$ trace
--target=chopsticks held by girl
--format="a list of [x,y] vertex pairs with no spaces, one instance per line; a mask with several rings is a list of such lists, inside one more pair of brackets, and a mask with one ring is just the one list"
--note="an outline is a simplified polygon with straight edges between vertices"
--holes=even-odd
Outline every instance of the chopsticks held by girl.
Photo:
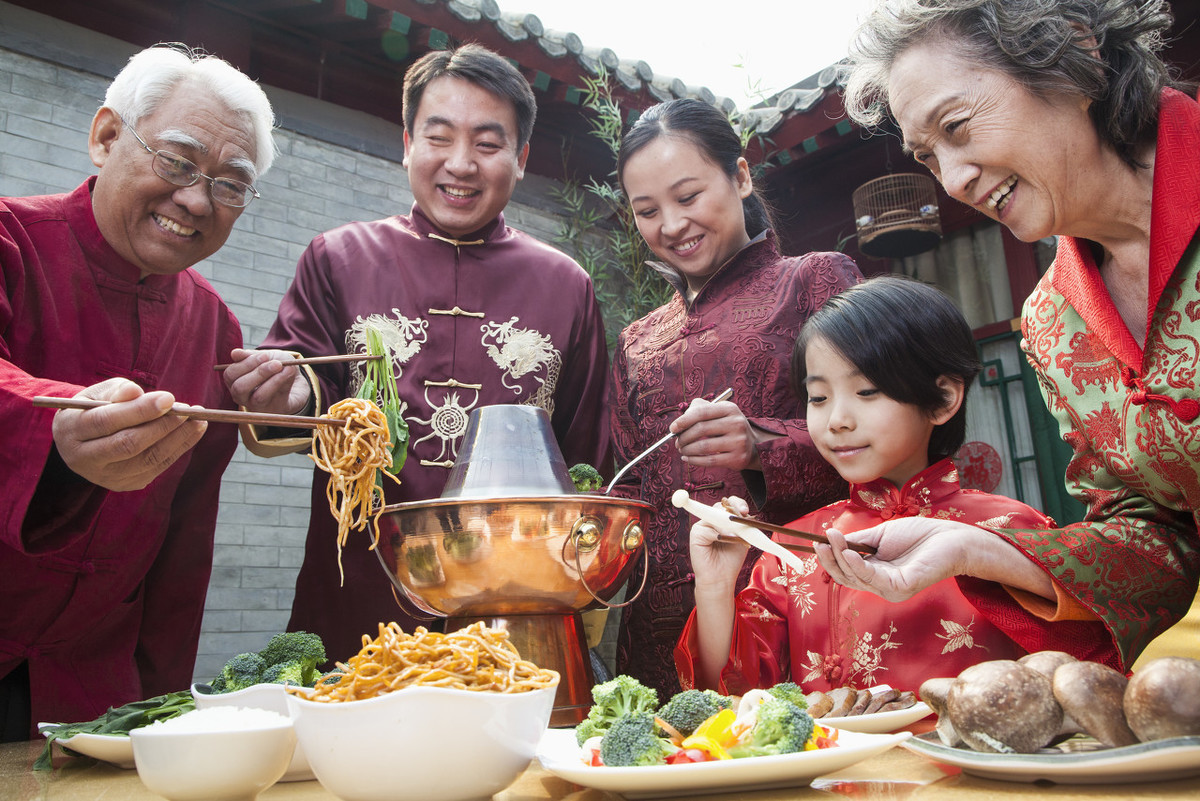
[[[929,559],[930,542],[894,535],[876,542],[878,554],[866,557],[818,543],[807,574],[786,571],[774,557],[760,556],[748,586],[736,595],[732,588],[747,548],[719,540],[715,529],[699,522],[691,530],[690,551],[696,584],[696,608],[674,652],[682,684],[736,693],[790,679],[808,691],[886,683],[899,690],[916,690],[927,677],[953,675],[979,661],[1017,657],[1040,648],[1039,633],[1049,625],[1079,625],[1082,642],[1098,642],[1084,621],[1048,624],[1034,617],[996,621],[966,599],[958,583],[969,582],[986,598],[1004,596],[1007,585],[1029,596],[1054,595],[1047,576],[1029,560],[1008,558],[1006,542],[982,526],[1034,527],[1054,524],[1044,515],[1016,500],[961,487],[952,455],[962,446],[966,429],[965,397],[980,364],[971,330],[954,304],[936,288],[893,275],[869,279],[833,298],[807,321],[793,351],[793,389],[807,401],[808,429],[818,450],[851,485],[850,497],[803,516],[791,526],[827,534],[836,547],[844,537],[887,520],[920,517],[975,524],[961,527],[971,532],[938,539],[943,558]],[[892,602],[897,564],[907,570],[937,570],[936,582],[913,598]],[[871,585],[858,578],[860,571],[871,576]]]

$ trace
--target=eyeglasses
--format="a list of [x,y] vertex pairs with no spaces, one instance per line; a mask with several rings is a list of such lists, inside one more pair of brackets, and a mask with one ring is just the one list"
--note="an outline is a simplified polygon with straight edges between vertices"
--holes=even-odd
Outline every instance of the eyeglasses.
[[213,178],[199,171],[196,165],[188,159],[168,151],[152,149],[122,116],[118,115],[144,149],[152,155],[152,168],[157,175],[172,184],[183,187],[192,186],[201,178],[208,183],[210,195],[214,201],[230,207],[241,208],[247,206],[252,200],[262,195],[251,185],[242,181],[226,178]]

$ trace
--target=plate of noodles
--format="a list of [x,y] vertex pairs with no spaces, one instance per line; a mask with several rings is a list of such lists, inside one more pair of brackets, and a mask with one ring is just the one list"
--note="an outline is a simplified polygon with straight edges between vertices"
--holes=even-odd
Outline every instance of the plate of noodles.
[[733,790],[746,791],[774,788],[807,786],[817,777],[849,766],[888,750],[912,736],[909,732],[871,734],[843,731],[839,733],[837,746],[785,755],[753,757],[686,764],[639,767],[597,767],[588,765],[572,729],[548,729],[539,744],[536,756],[546,770],[568,781],[595,789],[613,792],[629,798],[684,796]]

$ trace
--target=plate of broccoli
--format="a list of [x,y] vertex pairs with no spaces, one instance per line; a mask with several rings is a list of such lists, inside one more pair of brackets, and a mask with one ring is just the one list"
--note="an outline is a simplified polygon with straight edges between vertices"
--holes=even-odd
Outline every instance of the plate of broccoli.
[[660,705],[655,692],[629,676],[618,676],[593,688],[593,704],[586,719],[573,730],[549,729],[539,745],[537,755],[543,767],[559,777],[587,787],[614,792],[633,799],[808,785],[816,777],[854,764],[889,749],[911,736],[909,732],[874,734],[838,730],[818,725],[804,709],[804,700],[795,685],[780,685],[770,690],[755,690],[738,699],[707,690],[685,690]]

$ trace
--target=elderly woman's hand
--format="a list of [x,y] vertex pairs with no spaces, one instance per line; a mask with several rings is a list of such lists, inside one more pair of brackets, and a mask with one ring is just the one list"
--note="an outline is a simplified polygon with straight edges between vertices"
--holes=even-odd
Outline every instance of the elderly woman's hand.
[[847,587],[871,592],[891,602],[903,601],[944,579],[959,575],[973,576],[1028,591],[1046,598],[1055,598],[1052,583],[1044,571],[1025,554],[996,534],[973,525],[934,518],[913,517],[892,520],[854,533],[850,539],[854,544],[875,546],[878,551],[867,557],[847,548],[847,538],[837,529],[826,530],[830,545],[815,544],[818,560],[834,580]]
[[752,426],[736,404],[730,401],[715,403],[699,398],[692,401],[688,409],[671,424],[670,430],[677,434],[676,446],[684,462],[700,467],[718,467],[733,470],[762,469],[755,445],[765,436]]
[[232,353],[233,362],[223,373],[223,378],[235,402],[253,412],[288,414],[299,414],[307,407],[312,393],[311,387],[299,368],[293,365],[282,365],[279,360],[294,358],[293,354],[285,351],[236,349]]

